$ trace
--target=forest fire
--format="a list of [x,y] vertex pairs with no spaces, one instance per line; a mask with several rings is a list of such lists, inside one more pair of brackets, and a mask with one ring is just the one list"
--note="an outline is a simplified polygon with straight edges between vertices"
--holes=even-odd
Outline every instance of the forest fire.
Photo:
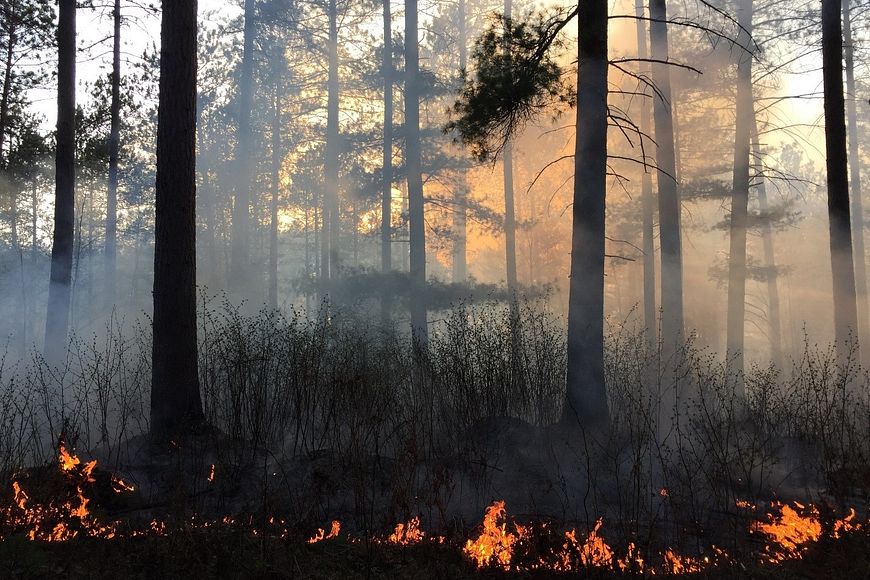
[[[510,571],[533,571],[548,570],[560,573],[575,572],[595,568],[628,574],[675,575],[698,573],[715,566],[734,565],[735,561],[721,548],[712,546],[708,556],[687,555],[670,548],[644,555],[634,542],[629,542],[623,551],[609,544],[602,533],[605,519],[599,518],[585,535],[573,528],[562,533],[562,539],[553,544],[546,539],[554,533],[549,523],[522,525],[508,515],[505,502],[497,499],[486,509],[478,535],[466,540],[462,550],[469,563],[477,568]],[[57,466],[64,483],[64,493],[46,502],[36,502],[18,479],[12,482],[12,503],[0,510],[2,529],[24,534],[29,540],[39,542],[64,542],[83,536],[110,540],[125,535],[136,538],[168,536],[173,530],[165,521],[153,519],[143,527],[135,529],[117,522],[101,523],[90,510],[92,499],[85,493],[96,481],[96,461],[84,462],[61,443],[59,449]],[[818,509],[795,501],[791,504],[771,504],[775,511],[751,522],[748,531],[761,536],[765,542],[759,561],[764,565],[777,565],[789,560],[802,558],[807,548],[826,534]],[[230,528],[249,532],[254,536],[292,537],[283,520],[269,517],[269,525],[282,527],[279,534],[253,526],[253,518],[241,519],[228,516],[212,521],[199,519],[194,515],[184,524],[190,529]],[[446,544],[444,536],[428,536],[422,529],[420,516],[400,523],[385,540],[375,541],[407,548],[428,539]],[[863,529],[854,507],[845,517],[832,521],[828,533],[833,540]],[[341,521],[332,520],[328,529],[320,528],[306,541],[309,545],[338,538],[342,530]],[[111,474],[109,480],[113,493],[132,493],[136,487]],[[757,510],[757,505],[741,501],[740,506],[751,513]]]

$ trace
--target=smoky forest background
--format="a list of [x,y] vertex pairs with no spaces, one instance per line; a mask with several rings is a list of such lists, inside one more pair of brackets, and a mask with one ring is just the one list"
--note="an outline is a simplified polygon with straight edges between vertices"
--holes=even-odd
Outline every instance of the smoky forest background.
[[[121,502],[88,470],[94,513],[175,538],[159,574],[284,577],[410,576],[459,577],[474,567],[433,547],[411,570],[385,556],[369,538],[410,520],[448,540],[469,537],[485,508],[498,499],[520,520],[603,532],[614,545],[643,553],[732,554],[731,564],[750,561],[759,534],[744,534],[751,513],[792,501],[831,516],[853,510],[866,521],[870,504],[870,335],[862,182],[870,184],[870,5],[864,0],[499,0],[0,0],[0,506],[0,554],[18,554],[12,576],[44,573],[46,553],[24,552],[14,538],[64,510],[26,512],[37,495],[61,505],[45,471],[73,450],[133,493]],[[269,537],[300,538],[333,520],[358,539],[343,551],[278,557]],[[208,530],[196,520],[254,529],[258,540],[223,544],[166,530]],[[835,565],[870,573],[865,542]],[[77,511],[75,537],[108,535]],[[225,558],[191,557],[201,540]],[[497,558],[506,573],[538,569]],[[531,545],[528,531],[516,531],[515,543]]]

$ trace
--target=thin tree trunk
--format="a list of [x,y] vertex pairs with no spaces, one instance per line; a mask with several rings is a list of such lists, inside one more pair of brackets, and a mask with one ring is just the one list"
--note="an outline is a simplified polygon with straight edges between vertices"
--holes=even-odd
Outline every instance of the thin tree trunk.
[[743,0],[738,8],[738,22],[741,28],[738,37],[737,93],[736,102],[736,123],[733,172],[733,187],[731,203],[727,329],[727,355],[733,362],[733,368],[736,373],[735,391],[737,396],[742,397],[744,393],[743,373],[744,369],[745,299],[747,256],[746,246],[750,176],[750,134],[754,116],[752,96],[752,64],[751,37],[753,5],[751,0]]
[[327,125],[324,175],[325,181],[324,233],[323,240],[323,258],[321,266],[323,270],[323,279],[329,280],[337,276],[339,263],[340,206],[339,200],[339,103],[338,52],[338,37],[336,0],[329,0],[328,8],[329,28],[328,50]]
[[[765,219],[762,223],[761,229],[765,266],[767,270],[768,312],[768,330],[771,347],[771,362],[779,369],[783,368],[781,309],[778,288],[778,276],[774,250],[773,229],[769,220]],[[754,156],[757,169],[755,173],[757,182],[759,203],[759,210],[764,216],[769,210],[757,125],[757,120],[753,114],[751,139]]]
[[269,303],[271,308],[275,309],[278,305],[278,207],[280,181],[280,173],[283,156],[281,138],[281,75],[283,71],[283,54],[276,57],[275,72],[274,113],[272,131],[273,174],[270,213],[269,260]]
[[608,0],[586,0],[579,5],[578,36],[579,53],[573,217],[572,235],[571,272],[569,292],[567,349],[567,389],[562,421],[566,426],[586,428],[608,424],[608,413],[604,373],[604,281],[607,132]]
[[[392,164],[393,148],[393,75],[392,50],[392,29],[391,0],[383,0],[383,29],[384,43],[382,61],[382,71],[384,83],[383,152],[383,175],[381,209],[381,273],[388,273],[392,268],[391,228],[392,208],[392,192],[393,170]],[[381,300],[382,318],[384,322],[389,322],[391,315],[391,301],[385,290]]]
[[847,167],[845,105],[843,86],[843,42],[841,22],[841,5],[839,0],[822,0],[822,45],[828,203],[832,268],[835,336],[840,357],[844,360],[850,351],[850,344],[858,330],[854,266],[850,217],[848,176]]
[[[515,320],[516,310],[517,275],[516,254],[516,227],[513,171],[513,143],[510,139],[505,146],[503,160],[503,176],[505,211],[505,220],[504,224],[505,232],[506,274],[507,289],[511,306],[512,320]],[[504,16],[509,27],[512,20],[512,0],[504,0]],[[505,51],[510,53],[510,45],[505,43]]]
[[[646,165],[646,145],[652,143],[643,137],[645,145],[642,150],[644,157],[643,173],[641,182],[642,194],[642,235],[643,259],[643,303],[644,325],[649,343],[654,344],[658,333],[656,315],[655,277],[654,220],[654,199],[652,189],[652,177]],[[642,61],[648,58],[646,34],[646,27],[643,19],[644,13],[644,5],[643,0],[637,0],[635,8],[637,18],[636,25],[637,31],[638,57]],[[650,135],[650,108],[645,96],[641,100],[641,112],[640,125],[641,131],[644,136]]]
[[9,101],[11,92],[12,76],[12,70],[15,46],[17,42],[17,27],[15,21],[14,8],[10,8],[12,14],[7,22],[7,42],[4,66],[5,66],[2,93],[0,96],[0,169],[5,169],[6,166],[4,152],[6,136],[9,120]]
[[120,0],[115,0],[113,13],[114,25],[113,56],[113,69],[111,83],[111,125],[109,143],[109,180],[107,194],[106,219],[105,226],[104,283],[105,303],[111,307],[115,300],[116,275],[117,233],[117,204],[118,170],[120,143],[120,60],[121,26]]
[[868,309],[867,282],[864,235],[864,220],[861,183],[861,173],[856,104],[858,98],[855,85],[854,64],[854,47],[852,37],[850,0],[842,0],[843,28],[846,85],[846,106],[848,137],[849,168],[850,172],[852,230],[855,259],[855,270],[859,337],[863,343],[870,339],[870,325]]
[[649,0],[651,58],[657,61],[652,64],[653,80],[656,86],[653,115],[655,128],[657,177],[659,196],[660,243],[661,259],[661,277],[662,339],[666,353],[673,353],[682,346],[684,327],[683,313],[682,264],[680,213],[681,209],[676,179],[673,121],[671,110],[670,66],[665,64],[668,60],[668,41],[666,0]]
[[161,59],[157,139],[156,208],[154,263],[152,383],[151,402],[151,437],[163,442],[203,421],[198,372],[196,304],[196,148],[197,0],[164,0],[161,33]]
[[63,359],[69,327],[71,284],[75,215],[75,118],[76,0],[59,0],[58,53],[58,105],[56,147],[56,174],[54,226],[45,337],[45,355],[48,362],[57,363]]
[[232,222],[231,259],[228,285],[234,291],[247,297],[253,294],[251,285],[254,277],[250,269],[250,221],[251,189],[253,184],[251,151],[253,143],[251,120],[253,101],[254,81],[253,77],[254,39],[256,32],[255,0],[245,0],[244,13],[243,50],[239,91],[239,113],[235,156],[236,168]]
[[409,216],[410,272],[412,286],[410,304],[410,312],[412,335],[414,340],[418,345],[425,346],[428,342],[426,295],[426,260],[423,185],[422,180],[419,109],[419,61],[417,0],[405,0],[405,101],[406,161],[408,188]]
[[[454,283],[464,283],[468,277],[467,270],[467,216],[468,188],[464,169],[460,169],[454,193],[453,227],[455,239],[453,248],[452,269],[452,279]],[[466,4],[465,0],[459,0],[458,9],[458,21],[459,29],[458,33],[459,67],[462,72],[467,68],[467,25]]]

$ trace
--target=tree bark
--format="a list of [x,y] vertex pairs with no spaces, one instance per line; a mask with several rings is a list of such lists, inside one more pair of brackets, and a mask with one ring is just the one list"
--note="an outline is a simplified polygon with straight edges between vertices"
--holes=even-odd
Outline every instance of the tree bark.
[[672,353],[682,346],[684,329],[683,310],[681,229],[680,222],[681,209],[676,179],[673,121],[671,106],[670,70],[668,63],[668,41],[666,0],[649,0],[651,58],[657,61],[652,64],[653,81],[657,87],[653,113],[655,130],[657,177],[659,197],[661,276],[662,339],[666,353]]
[[822,0],[822,45],[828,205],[832,269],[835,337],[840,358],[845,359],[850,351],[850,344],[858,330],[854,266],[850,217],[848,176],[847,169],[845,106],[843,86],[843,42],[841,20],[841,5],[839,0]]
[[[650,108],[645,96],[640,100],[641,106],[640,127],[645,146],[641,150],[644,157],[643,173],[641,184],[642,206],[643,287],[643,305],[644,325],[650,345],[654,344],[658,334],[656,314],[654,226],[654,199],[652,189],[652,177],[646,165],[646,145],[652,142],[645,137],[650,135]],[[638,57],[642,62],[648,58],[643,0],[637,0],[635,8],[637,19],[636,23],[638,51]],[[639,71],[646,74],[645,70]]]
[[587,0],[580,3],[578,18],[579,57],[577,106],[571,266],[568,315],[567,358],[567,390],[562,420],[565,426],[587,428],[608,424],[608,412],[604,372],[604,283],[607,132],[608,0]]
[[54,229],[51,258],[51,268],[46,318],[45,345],[45,356],[50,363],[59,363],[63,358],[66,347],[69,324],[75,213],[75,128],[76,0],[59,0],[59,22],[57,34],[58,46],[58,113],[57,118]]
[[104,284],[105,304],[111,308],[115,300],[116,274],[117,234],[117,206],[118,172],[120,141],[120,61],[121,25],[120,0],[115,0],[113,13],[114,27],[113,50],[113,66],[111,82],[111,125],[109,141],[109,180],[107,194],[104,259]]
[[[391,221],[392,211],[393,151],[393,74],[392,51],[392,25],[391,0],[383,0],[383,29],[384,43],[382,59],[382,70],[384,85],[383,149],[383,174],[381,206],[381,272],[386,273],[392,270],[392,225]],[[383,322],[389,322],[391,315],[391,301],[385,290],[381,302]]]
[[855,269],[858,323],[858,335],[863,343],[870,340],[870,325],[868,309],[867,282],[864,235],[864,220],[861,183],[861,168],[857,122],[856,101],[858,100],[855,83],[854,66],[854,47],[852,37],[850,0],[842,0],[843,29],[846,87],[846,104],[849,156],[848,162],[850,173],[852,229],[855,259]]
[[412,336],[417,345],[424,346],[428,341],[426,294],[426,262],[424,209],[419,118],[419,60],[417,0],[405,0],[405,100],[406,160],[409,208],[410,277],[413,287],[410,300],[410,312]]
[[[768,329],[771,352],[771,361],[777,369],[783,369],[781,311],[778,287],[778,276],[775,257],[773,233],[773,229],[769,220],[765,219],[762,225],[761,231],[765,264],[768,271],[767,275],[768,307]],[[753,114],[751,141],[757,170],[755,172],[758,190],[759,208],[762,215],[766,214],[768,210],[768,202],[757,125],[757,120]]]
[[235,158],[237,172],[235,176],[234,201],[232,211],[232,229],[230,273],[228,283],[229,288],[245,297],[250,297],[253,291],[252,283],[255,278],[250,270],[250,221],[251,189],[253,184],[251,151],[253,143],[251,120],[253,101],[254,81],[253,77],[254,39],[256,32],[256,11],[255,0],[245,0],[244,13],[243,50],[239,91],[239,102],[237,134]]
[[198,375],[196,305],[196,221],[195,217],[196,193],[195,170],[197,43],[197,0],[164,0],[161,33],[161,60],[157,139],[156,207],[154,264],[152,381],[151,404],[151,437],[158,441],[165,441],[193,427],[203,420]]
[[736,373],[735,394],[741,398],[744,393],[743,373],[744,369],[745,302],[747,252],[746,248],[750,175],[750,134],[754,116],[752,96],[752,61],[751,38],[753,5],[751,0],[743,0],[738,8],[738,22],[740,26],[737,43],[738,49],[736,115],[733,173],[733,186],[731,204],[727,329],[727,358],[733,361],[733,369]]

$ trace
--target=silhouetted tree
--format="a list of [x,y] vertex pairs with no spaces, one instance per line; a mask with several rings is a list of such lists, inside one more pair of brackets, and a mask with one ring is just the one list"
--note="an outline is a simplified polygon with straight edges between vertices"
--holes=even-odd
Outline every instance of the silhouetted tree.
[[199,386],[197,351],[195,219],[196,191],[195,173],[197,50],[197,0],[162,0],[160,89],[157,140],[156,211],[154,263],[152,379],[151,406],[151,436],[160,442],[202,421],[203,415]]
[[69,323],[75,211],[75,117],[76,111],[75,94],[76,50],[76,0],[60,0],[58,16],[58,106],[56,144],[56,159],[54,229],[51,258],[51,268],[45,332],[45,356],[51,362],[60,361],[66,346]]

